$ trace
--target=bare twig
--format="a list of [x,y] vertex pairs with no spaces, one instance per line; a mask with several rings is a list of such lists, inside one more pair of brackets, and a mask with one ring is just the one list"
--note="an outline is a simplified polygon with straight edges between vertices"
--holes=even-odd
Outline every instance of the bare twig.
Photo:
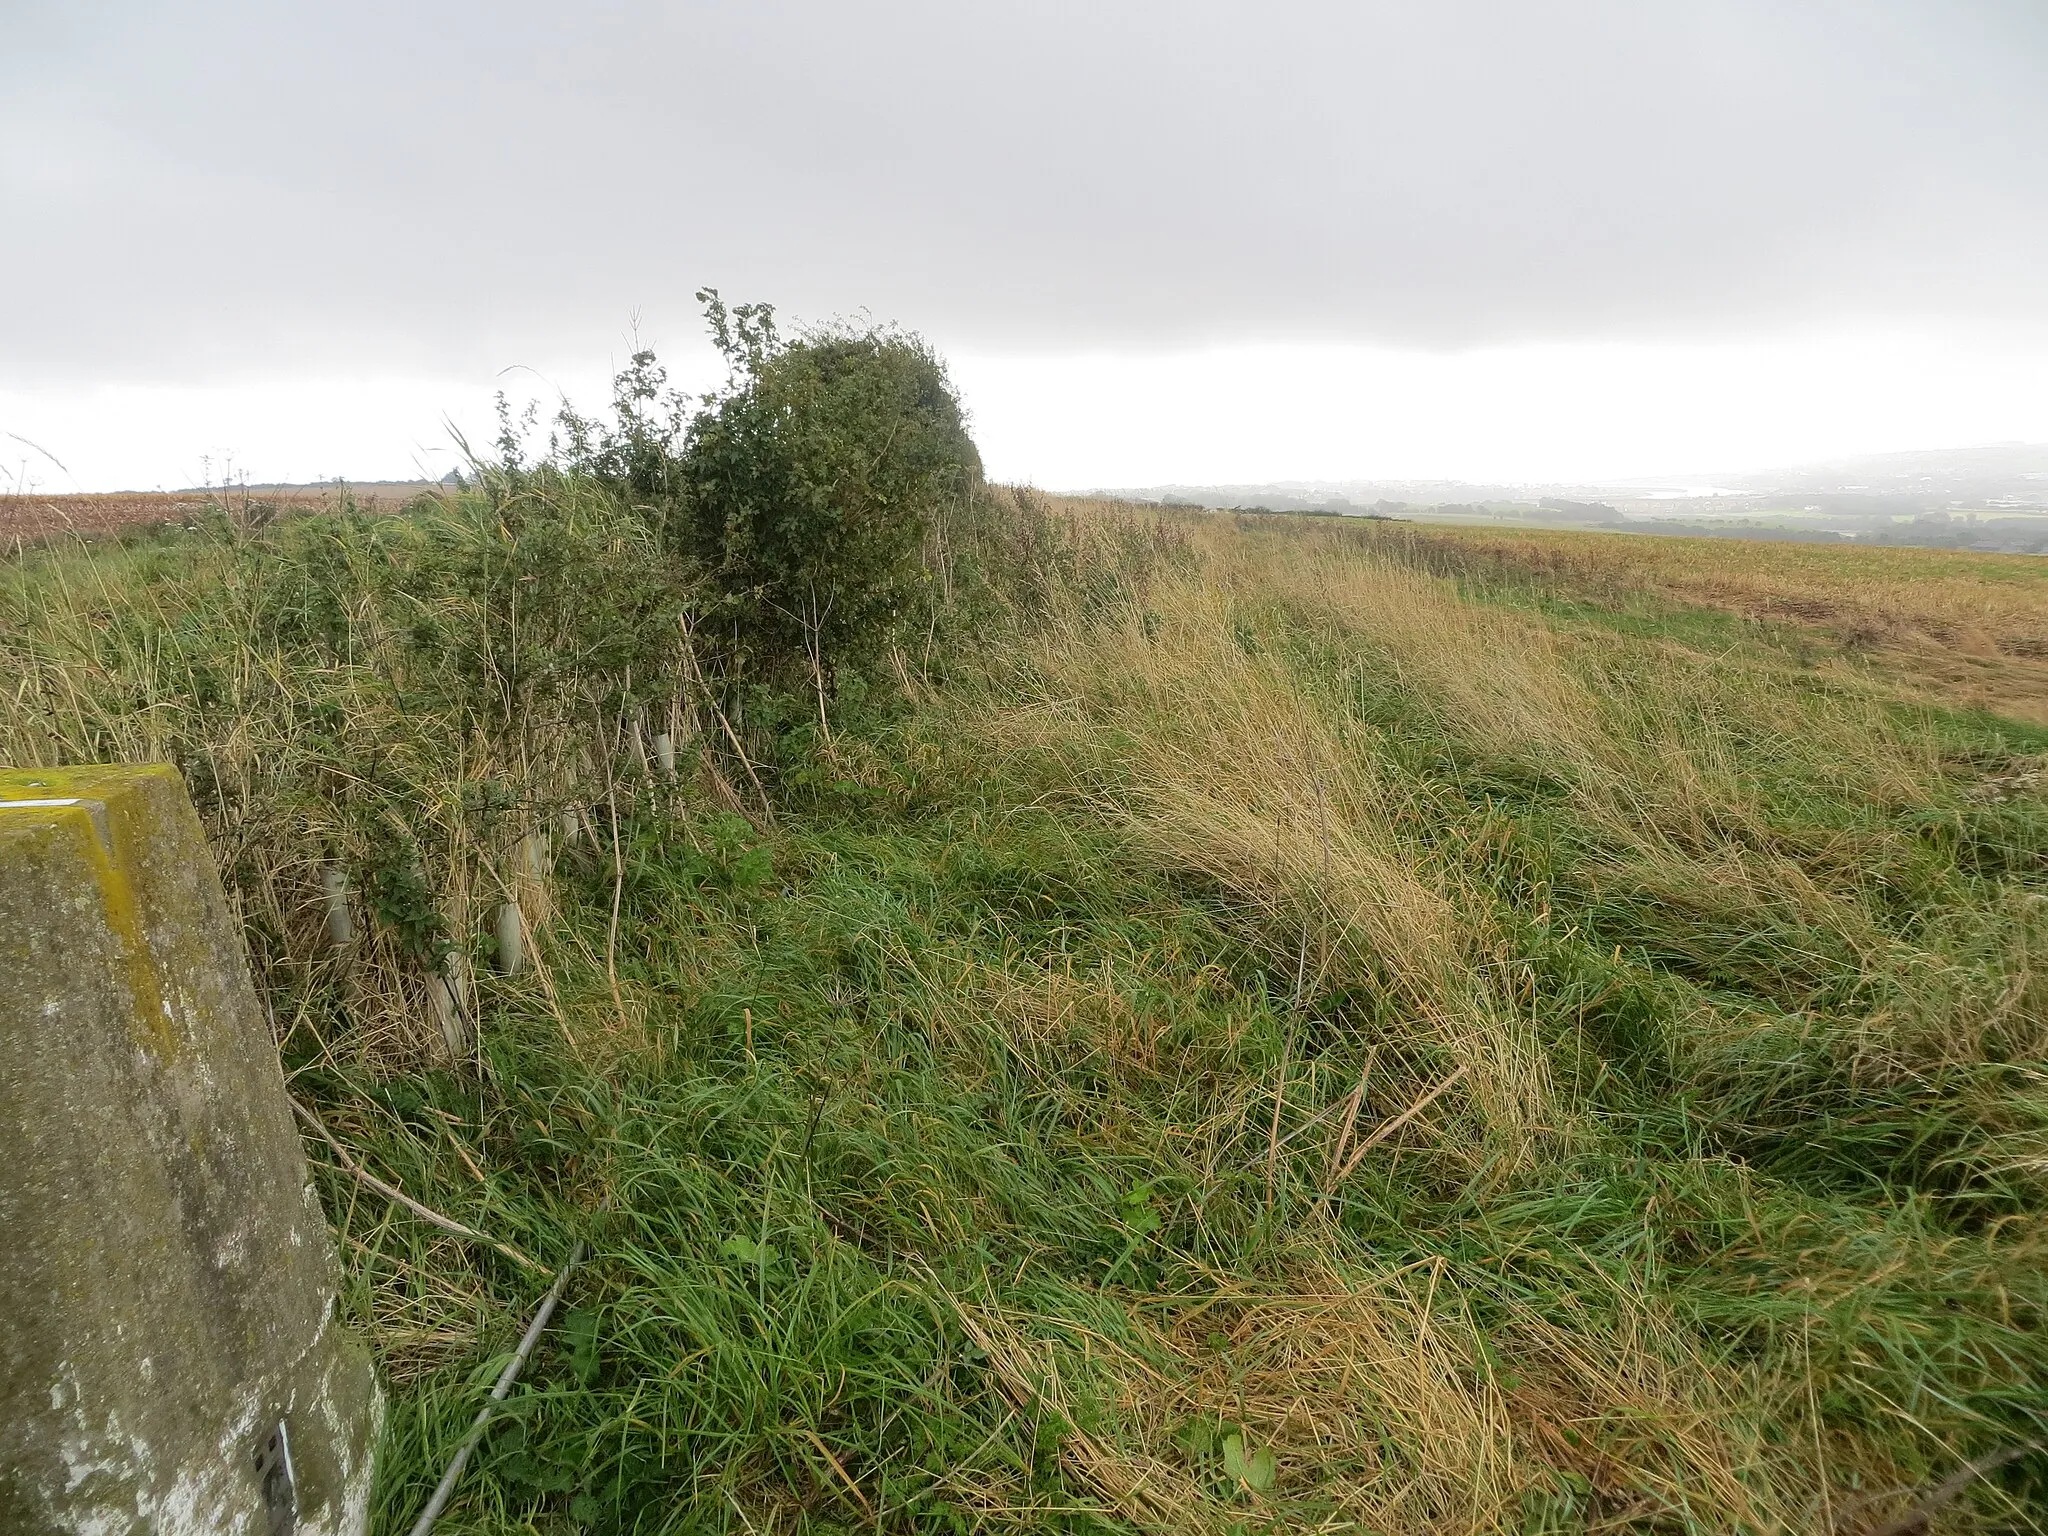
[[293,1098],[291,1107],[329,1146],[345,1171],[371,1190],[404,1207],[431,1225],[457,1236],[483,1243],[528,1268],[545,1274],[543,1267],[511,1245],[497,1240],[435,1211],[364,1169],[310,1109]]
[[708,746],[700,743],[698,750],[699,762],[710,781],[715,792],[726,805],[745,819],[751,819],[748,806],[717,766]]
[[1871,1532],[1869,1536],[1917,1536],[1928,1529],[1934,1515],[1961,1496],[1970,1485],[1990,1472],[2032,1453],[2048,1449],[2048,1440],[2037,1440],[1989,1453],[1966,1464],[1955,1473],[1930,1489],[1906,1511]]

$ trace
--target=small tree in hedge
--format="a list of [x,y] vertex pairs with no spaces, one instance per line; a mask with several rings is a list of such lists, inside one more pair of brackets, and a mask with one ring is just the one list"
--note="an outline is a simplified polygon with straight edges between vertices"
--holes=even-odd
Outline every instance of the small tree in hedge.
[[[591,477],[624,492],[637,504],[663,506],[674,502],[682,489],[679,449],[687,434],[689,397],[667,387],[667,376],[652,350],[638,350],[613,382],[613,421],[583,416],[565,402],[556,419],[556,432],[550,446],[549,461],[566,470]],[[501,437],[509,459],[519,453],[519,439],[508,429]]]
[[689,424],[678,460],[667,533],[692,556],[710,586],[712,631],[729,646],[724,662],[773,683],[811,682],[823,698],[838,668],[874,653],[929,598],[919,553],[939,510],[980,482],[981,465],[944,366],[922,338],[887,327],[826,326],[784,342],[766,305],[727,307],[708,289],[698,295],[731,371],[726,388],[706,400]]

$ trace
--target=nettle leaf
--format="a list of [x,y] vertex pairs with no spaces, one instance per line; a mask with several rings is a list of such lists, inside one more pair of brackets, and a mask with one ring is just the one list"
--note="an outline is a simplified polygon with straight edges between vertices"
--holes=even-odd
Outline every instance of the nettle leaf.
[[522,1450],[498,1460],[495,1473],[505,1482],[549,1493],[566,1493],[575,1488],[578,1479],[576,1469],[552,1458]]
[[601,1359],[598,1338],[598,1319],[595,1313],[573,1309],[563,1323],[562,1331],[569,1350],[568,1357],[570,1366],[582,1386],[593,1385],[600,1371]]
[[733,860],[729,868],[729,877],[734,887],[742,891],[752,891],[768,883],[773,877],[772,854],[766,846],[754,846]]
[[1242,1435],[1232,1434],[1225,1437],[1222,1443],[1222,1459],[1225,1476],[1255,1491],[1264,1492],[1273,1486],[1277,1478],[1277,1457],[1271,1448],[1263,1447],[1247,1452]]
[[1182,1445],[1193,1457],[1204,1457],[1214,1454],[1217,1448],[1218,1434],[1216,1426],[1207,1419],[1198,1418],[1189,1421],[1182,1426],[1176,1437]]
[[1246,1482],[1253,1489],[1263,1492],[1271,1489],[1277,1481],[1277,1455],[1270,1447],[1262,1447],[1253,1452],[1248,1460]]
[[1126,1226],[1139,1236],[1146,1236],[1158,1230],[1162,1224],[1162,1217],[1153,1205],[1153,1186],[1148,1183],[1140,1183],[1133,1186],[1120,1200],[1120,1216]]
[[750,1264],[764,1272],[772,1269],[776,1260],[776,1253],[770,1246],[741,1235],[735,1235],[724,1240],[720,1248],[726,1256],[744,1264]]

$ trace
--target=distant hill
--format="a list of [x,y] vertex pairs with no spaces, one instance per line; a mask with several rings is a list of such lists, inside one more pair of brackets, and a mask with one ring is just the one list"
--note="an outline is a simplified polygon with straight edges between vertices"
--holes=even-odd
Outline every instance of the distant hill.
[[2048,554],[2048,444],[2007,443],[1968,448],[1887,453],[1757,473],[1688,474],[1599,483],[1516,484],[1429,480],[1282,481],[1260,483],[1100,489],[1093,494],[1164,503],[1278,512],[1392,516],[1436,522],[1609,527],[1619,531],[1825,542],[1846,540]]

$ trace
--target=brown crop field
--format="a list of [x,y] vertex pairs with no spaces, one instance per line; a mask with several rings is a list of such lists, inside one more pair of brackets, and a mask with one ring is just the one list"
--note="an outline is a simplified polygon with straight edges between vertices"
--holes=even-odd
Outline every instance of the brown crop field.
[[[245,516],[252,510],[327,510],[339,505],[344,491],[326,488],[281,487],[210,491],[77,493],[57,495],[0,495],[0,546],[37,542],[68,533],[92,536],[189,522],[214,507]],[[345,494],[359,509],[394,510],[428,488],[423,485],[392,484],[347,488]]]

